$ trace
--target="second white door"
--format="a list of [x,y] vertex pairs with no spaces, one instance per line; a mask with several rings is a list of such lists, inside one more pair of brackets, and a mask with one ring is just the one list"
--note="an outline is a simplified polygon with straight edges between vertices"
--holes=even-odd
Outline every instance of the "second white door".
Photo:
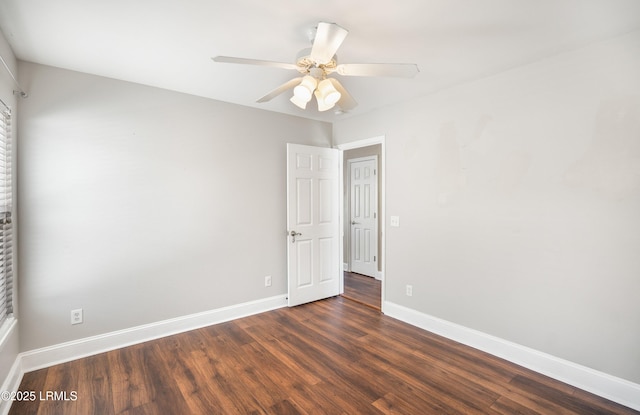
[[377,212],[378,208],[377,191],[377,157],[369,157],[349,160],[350,214],[350,267],[352,272],[374,277],[378,275],[378,219]]

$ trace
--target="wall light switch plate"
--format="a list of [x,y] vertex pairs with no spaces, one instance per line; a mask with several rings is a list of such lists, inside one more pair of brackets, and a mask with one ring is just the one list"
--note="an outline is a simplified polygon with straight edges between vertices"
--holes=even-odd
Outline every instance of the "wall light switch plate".
[[393,227],[399,227],[399,216],[391,216],[390,219],[390,226]]

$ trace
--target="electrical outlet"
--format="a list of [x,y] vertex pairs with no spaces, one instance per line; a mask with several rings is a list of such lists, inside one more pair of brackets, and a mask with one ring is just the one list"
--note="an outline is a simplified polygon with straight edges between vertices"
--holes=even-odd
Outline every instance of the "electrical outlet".
[[400,225],[400,221],[399,216],[391,216],[390,219],[390,226],[393,227],[399,227]]
[[408,296],[412,296],[412,285],[406,285],[406,295]]
[[265,276],[265,287],[270,287],[272,284],[272,277],[270,276]]
[[71,323],[72,325],[79,324],[83,323],[83,309],[79,309],[71,310]]

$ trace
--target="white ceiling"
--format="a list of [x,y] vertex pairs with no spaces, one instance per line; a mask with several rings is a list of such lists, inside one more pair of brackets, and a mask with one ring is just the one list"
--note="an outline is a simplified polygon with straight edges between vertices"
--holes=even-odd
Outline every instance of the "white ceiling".
[[[392,1],[336,0],[54,0],[0,0],[0,28],[19,59],[168,89],[228,102],[320,120],[334,121],[493,74],[591,43],[640,29],[640,0],[396,0]],[[350,31],[338,52],[340,63],[417,63],[421,72],[412,79],[337,77],[360,105],[347,114],[319,113],[314,107],[303,111],[288,101],[291,93],[286,93],[267,103],[259,104],[255,100],[298,74],[294,71],[265,67],[215,63],[210,57],[223,55],[293,63],[298,51],[310,46],[307,32],[320,21],[337,23]]]

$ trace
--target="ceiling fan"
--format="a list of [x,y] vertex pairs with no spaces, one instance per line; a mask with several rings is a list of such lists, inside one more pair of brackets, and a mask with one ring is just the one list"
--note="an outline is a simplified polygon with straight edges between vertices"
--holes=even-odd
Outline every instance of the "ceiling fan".
[[395,64],[377,63],[355,64],[338,64],[336,52],[348,34],[347,30],[334,23],[319,22],[312,38],[312,48],[299,51],[295,63],[285,63],[225,56],[217,56],[213,58],[214,62],[244,64],[273,67],[298,71],[302,76],[297,77],[283,84],[256,101],[260,103],[266,102],[292,88],[294,92],[290,101],[302,109],[306,109],[307,104],[315,95],[319,111],[326,111],[337,105],[342,112],[347,111],[358,105],[355,99],[351,96],[337,79],[328,76],[334,73],[344,76],[376,76],[399,77],[414,77],[419,71],[416,64]]

